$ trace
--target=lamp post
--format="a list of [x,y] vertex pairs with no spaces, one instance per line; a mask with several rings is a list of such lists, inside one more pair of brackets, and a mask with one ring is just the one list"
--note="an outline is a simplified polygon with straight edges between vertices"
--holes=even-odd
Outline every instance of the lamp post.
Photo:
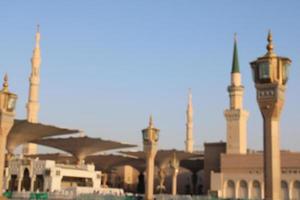
[[153,200],[154,177],[154,164],[155,158],[157,151],[157,144],[159,136],[159,129],[155,128],[153,124],[152,116],[150,116],[149,125],[147,128],[142,130],[144,151],[146,156],[146,179],[147,177],[146,187],[145,200]]
[[257,101],[263,118],[264,144],[264,176],[265,200],[273,200],[280,199],[281,183],[280,149],[279,132],[279,125],[280,115],[284,104],[285,92],[285,86],[287,82],[289,68],[291,61],[289,58],[277,56],[273,50],[272,37],[271,31],[268,36],[267,54],[250,63],[257,93]]
[[9,132],[13,125],[15,116],[15,108],[17,97],[18,96],[14,94],[9,92],[8,87],[8,78],[6,74],[4,78],[3,88],[0,92],[0,197],[2,196],[3,184],[3,178],[5,163],[5,155],[7,136]]

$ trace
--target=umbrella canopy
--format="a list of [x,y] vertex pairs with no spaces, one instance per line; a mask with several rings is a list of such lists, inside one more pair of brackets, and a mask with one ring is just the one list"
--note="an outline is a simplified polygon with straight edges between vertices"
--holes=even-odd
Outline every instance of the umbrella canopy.
[[8,135],[7,140],[7,151],[12,154],[16,147],[22,144],[23,144],[45,137],[46,137],[69,134],[79,133],[81,131],[74,129],[70,129],[62,128],[50,125],[47,125],[39,123],[31,123],[26,120],[15,120],[13,126]]
[[55,148],[62,150],[71,154],[79,161],[81,161],[85,159],[88,155],[91,155],[99,152],[111,150],[116,149],[127,148],[136,147],[136,145],[127,144],[114,141],[106,140],[104,140],[100,138],[94,138],[88,137],[84,136],[86,137],[79,137],[57,138],[53,138],[43,139],[32,141],[31,142],[37,144]]
[[[168,150],[158,150],[155,158],[155,162],[158,167],[165,165],[170,162],[173,158],[175,156],[178,161],[185,159],[196,157],[200,156],[199,155],[195,153],[191,153],[180,150],[172,149]],[[145,160],[145,153],[142,151],[122,151],[121,153]]]
[[143,173],[146,169],[146,163],[144,159],[136,158],[132,158],[128,160],[123,162],[123,165],[128,165],[134,168],[140,172],[141,173]]
[[102,172],[109,173],[116,167],[129,164],[126,164],[134,160],[138,160],[136,158],[132,158],[127,156],[117,155],[110,154],[108,155],[95,155],[87,156],[85,160],[86,163],[93,163],[95,166],[96,170],[101,170]]
[[182,160],[181,159],[180,164],[182,167],[187,169],[194,173],[197,173],[199,170],[204,169],[204,159],[202,158],[200,159],[196,159]]

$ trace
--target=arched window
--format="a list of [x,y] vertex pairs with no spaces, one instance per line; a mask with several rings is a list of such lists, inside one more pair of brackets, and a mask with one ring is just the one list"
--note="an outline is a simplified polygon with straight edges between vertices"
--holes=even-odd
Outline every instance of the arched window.
[[239,194],[239,198],[243,199],[247,199],[248,197],[248,186],[246,181],[245,180],[241,180],[239,184],[239,188],[238,192],[239,190],[238,196]]
[[293,185],[293,199],[298,200],[300,200],[300,181],[295,181]]
[[229,180],[226,185],[226,198],[235,198],[235,185],[234,181],[230,180]]
[[34,188],[36,188],[33,190],[41,192],[44,191],[44,176],[42,175],[37,175],[36,177],[35,186]]
[[252,184],[252,190],[251,195],[252,193],[252,199],[255,200],[260,200],[261,198],[261,185],[259,181],[255,180],[254,180]]
[[11,180],[10,178],[9,186],[8,190],[11,191],[17,191],[18,186],[17,175],[11,175]]
[[27,191],[31,190],[30,189],[31,180],[29,171],[26,167],[23,174],[22,186],[21,189]]
[[285,181],[281,181],[281,199],[284,200],[289,200],[289,196],[288,183]]

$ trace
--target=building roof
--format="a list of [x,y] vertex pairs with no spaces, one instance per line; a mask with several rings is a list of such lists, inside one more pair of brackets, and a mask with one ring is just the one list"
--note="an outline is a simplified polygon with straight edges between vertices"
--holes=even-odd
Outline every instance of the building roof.
[[73,155],[78,161],[82,161],[83,160],[89,155],[91,155],[99,152],[111,150],[116,149],[127,148],[136,147],[136,145],[122,143],[114,141],[106,140],[104,140],[100,138],[94,138],[83,136],[85,137],[77,137],[59,138],[55,138],[43,139],[32,141],[32,142],[37,144],[46,146],[56,148],[69,153]]
[[62,153],[49,153],[45,154],[41,154],[29,155],[25,155],[25,157],[30,158],[38,158],[40,160],[52,160],[59,164],[76,164],[76,158],[68,154]]
[[232,69],[231,73],[240,73],[240,70],[238,56],[237,41],[236,36],[235,35],[234,43],[234,47],[233,58],[232,65]]
[[[175,155],[179,161],[185,159],[196,157],[200,156],[199,155],[194,153],[190,153],[185,151],[173,149],[169,149],[171,150],[158,150],[158,151],[155,158],[155,162],[157,166],[161,166],[168,163]],[[142,151],[128,151],[124,152],[120,152],[137,158],[138,158],[146,160],[145,159],[145,153]]]
[[26,120],[20,120],[16,119],[13,126],[8,135],[7,140],[7,146],[6,146],[9,153],[13,154],[14,151],[16,147],[22,144],[23,144],[46,137],[61,135],[78,133],[81,131],[74,129],[69,129],[57,127],[55,126],[38,123],[31,123]]

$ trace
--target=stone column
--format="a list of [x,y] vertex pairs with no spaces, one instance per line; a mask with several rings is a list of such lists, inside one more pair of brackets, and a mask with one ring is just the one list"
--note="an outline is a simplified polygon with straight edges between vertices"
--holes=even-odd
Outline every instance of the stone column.
[[103,173],[103,177],[102,175],[103,179],[102,186],[106,188],[107,187],[108,175],[107,173]]
[[155,166],[154,164],[156,152],[152,151],[151,151],[147,153],[146,168],[146,176],[147,180],[146,189],[145,200],[153,200],[154,182],[154,172]]
[[174,151],[172,158],[170,162],[170,166],[172,171],[172,195],[176,195],[177,193],[177,177],[179,170],[179,165],[180,167],[179,160],[177,157],[175,152]]
[[297,197],[294,198],[293,195],[293,181],[290,181],[290,183],[288,183],[288,187],[289,199],[296,199]]
[[0,196],[2,196],[3,184],[5,180],[4,179],[3,174],[4,176],[5,158],[6,145],[7,137],[8,133],[11,128],[13,124],[13,119],[8,119],[6,118],[10,116],[4,116],[2,113],[0,117]]
[[250,181],[247,183],[248,187],[248,199],[252,199],[252,182]]
[[279,122],[281,113],[285,99],[285,87],[287,83],[291,61],[289,58],[276,55],[274,51],[273,38],[271,32],[269,32],[268,37],[267,53],[263,56],[250,63],[257,93],[257,101],[263,117],[264,159],[264,175],[265,197],[266,200],[276,200],[281,198],[281,173],[279,127]]
[[22,183],[23,177],[21,176],[19,177],[18,178],[18,186],[17,191],[20,192],[21,192],[22,188],[20,187],[22,187]]
[[177,177],[179,170],[178,168],[173,168],[172,171],[172,195],[177,195]]
[[31,178],[30,192],[34,192],[34,188],[36,179],[36,177],[34,174]]
[[11,177],[9,174],[6,179],[5,189],[8,190],[9,189],[9,185]]
[[264,85],[256,85],[257,91],[257,97],[260,108],[263,118],[264,145],[264,176],[265,198],[267,200],[281,199],[281,166],[280,159],[281,161],[280,150],[279,125],[280,116],[284,101],[284,95],[285,87],[280,85],[272,84],[266,84]]
[[145,200],[153,200],[154,180],[154,179],[155,159],[157,151],[157,145],[158,139],[159,129],[158,129],[154,127],[152,118],[150,115],[149,125],[147,128],[142,130],[143,136],[143,143],[144,151],[146,158],[146,172],[147,180],[146,185]]
[[7,135],[5,134],[0,133],[0,155],[1,153],[0,158],[0,190],[2,195],[2,192],[4,179],[3,175],[5,163],[4,154],[5,153],[6,139]]
[[3,179],[5,164],[5,154],[6,148],[7,136],[13,125],[14,121],[15,114],[14,109],[15,111],[15,105],[17,97],[15,94],[9,92],[8,87],[8,76],[6,75],[5,74],[3,86],[2,90],[0,90],[0,198],[2,195],[2,193],[4,178]]
[[261,184],[261,199],[264,199],[265,197],[265,184]]
[[235,193],[234,197],[237,199],[239,196],[239,191],[240,185],[239,181],[237,181],[234,183],[235,187]]
[[159,185],[157,189],[158,193],[160,193],[160,194],[165,192],[165,186],[164,184],[166,175],[166,171],[165,166],[160,166],[159,168],[158,175],[159,181]]

